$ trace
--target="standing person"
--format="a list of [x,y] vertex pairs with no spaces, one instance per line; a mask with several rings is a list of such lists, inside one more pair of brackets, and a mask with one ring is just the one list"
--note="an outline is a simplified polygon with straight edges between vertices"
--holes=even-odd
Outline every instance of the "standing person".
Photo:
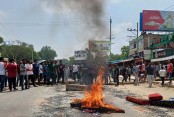
[[36,59],[35,61],[34,59],[33,69],[34,77],[35,81],[38,80],[38,85],[40,85],[39,72],[39,66]]
[[24,60],[23,58],[22,63],[20,66],[20,79],[21,89],[24,90],[24,81],[25,83],[25,89],[29,89],[29,83],[27,75],[27,71],[26,64],[27,63],[25,58]]
[[66,84],[67,82],[70,74],[70,70],[68,64],[66,63],[64,70],[64,78]]
[[159,75],[162,81],[161,86],[164,86],[164,79],[166,76],[166,71],[163,66],[162,66],[159,72]]
[[139,67],[139,81],[143,81],[145,84],[145,69],[144,71],[145,67],[144,69],[145,65],[142,63]]
[[22,63],[22,61],[20,61],[17,65],[17,86],[21,86],[20,81],[20,66]]
[[5,65],[3,61],[3,59],[4,58],[0,57],[0,92],[2,92],[4,87],[5,79]]
[[[39,81],[42,81],[43,77],[43,62],[39,64]],[[39,82],[39,84],[40,84],[40,83]]]
[[169,82],[170,87],[172,84],[172,78],[173,68],[173,64],[169,61],[171,60],[168,60],[167,69],[168,77],[170,81]]
[[160,65],[158,62],[155,67],[155,68],[156,74],[155,72],[156,77],[159,77]]
[[[5,69],[5,73],[4,82],[5,87],[7,87],[8,77],[8,73]],[[6,59],[4,62],[4,66],[6,67],[8,63],[8,61]]]
[[128,68],[126,68],[127,75],[129,79],[129,81],[130,83],[132,71],[129,65]]
[[[92,85],[93,84],[94,76],[94,66],[92,62],[88,64],[88,85]],[[110,71],[107,71],[108,75],[109,73],[108,72]],[[109,70],[109,69],[108,68],[108,70]]]
[[9,63],[6,67],[6,69],[8,73],[8,80],[10,92],[12,91],[12,87],[13,85],[13,89],[16,90],[17,90],[16,86],[16,82],[17,70],[17,66],[14,62],[14,59],[9,59]]
[[113,66],[115,67],[114,72],[114,83],[116,83],[115,87],[116,86],[119,86],[119,74],[120,74],[118,65]]
[[138,86],[139,84],[139,66],[137,62],[133,67],[133,73],[135,77],[134,84],[134,85]]
[[51,84],[50,83],[51,80],[53,86],[54,85],[56,84],[56,71],[54,65],[54,60],[51,60],[48,65],[47,69],[48,73],[47,71],[48,75],[47,80],[47,85]]
[[64,69],[65,67],[63,63],[62,64],[62,60],[59,61],[58,70],[58,84],[60,80],[61,77],[62,79],[62,85],[64,82]]
[[[31,61],[27,61],[26,68],[27,72],[25,73],[27,73],[28,81],[31,81],[33,86],[36,87],[37,87],[35,83],[35,80],[33,70],[33,65]],[[30,86],[30,85],[29,84],[29,86]]]
[[73,78],[75,82],[78,75],[78,65],[76,64],[73,65],[73,71],[72,69],[73,74]]
[[149,86],[150,87],[152,87],[152,85],[154,78],[155,70],[154,66],[150,65],[152,64],[150,62],[149,64],[146,68],[147,82],[148,80]]
[[55,80],[56,84],[58,84],[59,73],[58,72],[58,67],[59,61],[58,60],[54,60],[53,67],[54,65],[55,73],[56,73]]
[[43,76],[44,84],[46,84],[47,76],[47,69],[48,65],[47,67],[47,61],[45,61],[43,65]]
[[143,74],[144,80],[143,78],[145,84],[146,81],[145,73],[146,65],[145,64],[147,63],[142,63],[142,69],[141,69]]
[[86,85],[87,84],[88,76],[88,68],[85,62],[82,66],[81,64],[81,83],[79,84],[84,85],[85,84]]
[[123,66],[122,73],[123,78],[122,83],[125,81],[126,83],[127,81],[127,75],[126,66]]
[[108,74],[109,70],[109,68],[106,64],[104,70],[104,76],[103,76],[105,81],[105,85],[106,84],[110,83],[108,81],[108,76],[109,72]]

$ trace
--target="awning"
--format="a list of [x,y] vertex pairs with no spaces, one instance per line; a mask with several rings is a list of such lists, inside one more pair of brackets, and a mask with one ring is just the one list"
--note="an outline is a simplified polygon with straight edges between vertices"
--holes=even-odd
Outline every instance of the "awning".
[[122,60],[122,62],[128,62],[133,60],[135,59],[125,59],[127,60]]
[[166,57],[155,59],[151,59],[151,63],[152,62],[165,61],[167,60],[174,59],[174,55]]
[[115,60],[111,61],[111,64],[114,64],[119,63],[123,60]]
[[112,64],[121,63],[132,61],[134,59],[126,59],[124,60],[115,60],[111,61]]

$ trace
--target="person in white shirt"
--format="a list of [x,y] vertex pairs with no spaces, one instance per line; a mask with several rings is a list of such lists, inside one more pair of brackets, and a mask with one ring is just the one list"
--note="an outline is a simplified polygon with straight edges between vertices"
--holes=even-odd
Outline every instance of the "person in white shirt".
[[75,82],[78,75],[78,66],[79,65],[75,64],[73,66],[73,78]]
[[4,87],[5,79],[5,66],[3,60],[2,56],[1,58],[0,56],[0,92],[2,92]]
[[163,66],[162,65],[160,72],[159,70],[159,75],[162,81],[162,84],[160,85],[164,86],[164,78],[165,78],[167,73]]
[[68,64],[66,64],[64,70],[64,75],[65,83],[67,83],[70,73],[70,70]]
[[[27,72],[27,76],[29,81],[31,81],[33,86],[36,87],[37,87],[35,83],[34,75],[33,70],[33,66],[32,62],[28,61],[27,62],[26,66]],[[29,86],[30,88],[30,85]]]
[[[39,64],[39,82],[42,81],[43,78],[43,63],[41,63]],[[39,83],[39,84],[41,84]]]
[[27,75],[26,63],[27,63],[26,59],[22,59],[22,64],[20,64],[20,81],[21,89],[24,90],[24,81],[25,83],[25,89],[29,89],[29,83]]

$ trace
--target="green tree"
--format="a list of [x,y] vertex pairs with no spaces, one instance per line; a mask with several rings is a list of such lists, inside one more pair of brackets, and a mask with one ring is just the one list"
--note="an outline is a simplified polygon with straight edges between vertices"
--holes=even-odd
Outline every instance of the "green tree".
[[38,53],[41,59],[47,60],[51,60],[55,58],[56,56],[57,58],[57,54],[55,50],[51,49],[51,47],[47,46],[46,46],[42,47],[42,48]]
[[0,44],[3,43],[3,39],[4,38],[0,37]]
[[16,60],[17,61],[19,61],[25,58],[25,59],[30,60],[32,60],[32,53],[33,55],[33,59],[37,59],[40,57],[34,53],[36,53],[32,48],[28,47],[26,47],[22,45],[18,46],[20,45],[10,45],[12,46],[3,45],[2,48],[2,56],[6,58],[12,58]]
[[121,58],[124,59],[128,58],[129,52],[129,46],[123,46],[121,49]]
[[111,61],[114,60],[118,59],[117,58],[115,54],[111,53],[110,58]]
[[74,55],[73,57],[69,57],[69,64],[72,65],[76,62],[75,61]]
[[69,63],[69,60],[67,59],[62,59],[62,63],[64,64]]

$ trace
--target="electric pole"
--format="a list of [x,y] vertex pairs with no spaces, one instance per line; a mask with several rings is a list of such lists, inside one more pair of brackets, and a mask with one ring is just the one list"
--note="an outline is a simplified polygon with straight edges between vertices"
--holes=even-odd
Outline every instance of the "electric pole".
[[[137,21],[137,25],[136,29],[131,29],[133,28],[129,29],[128,27],[127,31],[129,31],[135,35],[136,35],[137,39],[139,35],[138,36],[139,30],[139,25]],[[134,33],[135,31],[136,33],[137,34]]]
[[110,57],[111,55],[111,49],[112,39],[116,38],[114,37],[112,37],[112,20],[110,16],[110,38],[109,36],[110,42]]

